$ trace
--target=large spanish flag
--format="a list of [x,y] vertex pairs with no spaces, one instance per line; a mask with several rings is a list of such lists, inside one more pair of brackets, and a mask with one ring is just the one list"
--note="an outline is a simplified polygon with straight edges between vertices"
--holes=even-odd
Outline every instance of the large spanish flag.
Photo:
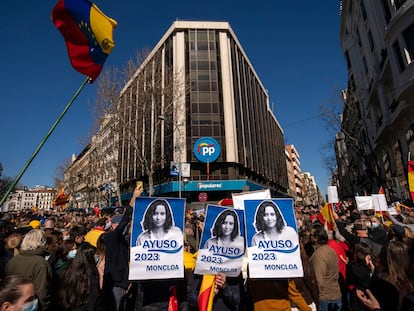
[[215,283],[215,275],[204,275],[202,281],[200,288],[198,300],[198,303],[199,311],[211,311],[213,308],[214,293]]
[[114,41],[112,36],[113,30],[118,24],[115,20],[107,16],[94,4],[87,0],[59,0],[52,11],[51,17],[53,22],[64,37],[71,64],[79,72],[89,77],[92,82],[99,76],[106,58],[111,52],[114,46]]
[[414,162],[413,160],[409,160],[408,163],[408,181],[409,189],[411,196],[413,202],[414,200]]

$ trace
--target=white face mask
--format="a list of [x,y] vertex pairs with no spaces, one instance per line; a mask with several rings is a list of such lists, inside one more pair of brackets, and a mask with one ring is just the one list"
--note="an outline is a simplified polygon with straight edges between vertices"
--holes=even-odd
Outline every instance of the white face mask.
[[32,301],[26,303],[22,305],[22,311],[37,311],[38,309],[38,300],[37,298]]
[[74,249],[72,251],[71,249],[67,255],[67,258],[73,260],[75,258],[77,251],[78,250]]

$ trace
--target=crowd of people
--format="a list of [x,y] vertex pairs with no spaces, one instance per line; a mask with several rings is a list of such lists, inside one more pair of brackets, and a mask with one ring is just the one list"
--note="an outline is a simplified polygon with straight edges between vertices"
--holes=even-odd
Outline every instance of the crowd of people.
[[[130,230],[131,219],[136,198],[142,194],[142,188],[135,188],[129,204],[117,209],[114,214],[106,215],[78,211],[68,212],[39,211],[28,213],[2,213],[0,223],[0,310],[114,311],[135,310],[153,311],[158,310],[198,310],[200,289],[203,285],[203,276],[194,273],[195,259],[199,247],[204,248],[214,245],[240,244],[238,230],[240,225],[237,214],[231,210],[219,214],[212,228],[212,238],[200,246],[204,216],[194,212],[187,212],[183,235],[185,251],[184,257],[185,275],[184,279],[171,279],[132,281],[128,279],[131,241]],[[332,214],[334,221],[330,222],[319,217],[322,206],[295,207],[295,213],[301,260],[305,276],[292,278],[250,278],[246,262],[239,276],[229,277],[219,272],[214,279],[215,285],[213,310],[259,310],[383,311],[414,310],[414,234],[411,230],[414,210],[404,209],[398,215],[376,214],[373,210],[359,211],[350,201],[334,206]],[[270,237],[285,230],[282,212],[266,202],[261,208],[256,220],[258,233],[253,239],[255,243],[266,237]],[[161,221],[170,212],[162,200],[155,200],[145,215],[156,223]],[[156,228],[143,224],[146,230],[144,234],[157,235]],[[163,231],[180,230],[168,223]],[[142,237],[132,243],[141,243]]]

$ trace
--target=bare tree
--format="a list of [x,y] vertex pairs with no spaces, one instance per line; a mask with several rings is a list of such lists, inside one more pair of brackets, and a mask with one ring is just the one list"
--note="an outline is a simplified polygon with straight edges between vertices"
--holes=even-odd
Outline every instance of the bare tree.
[[337,168],[336,168],[335,141],[336,134],[341,131],[343,106],[343,101],[339,91],[337,90],[335,91],[336,97],[328,102],[330,103],[320,105],[320,116],[325,126],[326,131],[330,134],[331,140],[327,142],[322,146],[321,145],[322,162],[329,173],[332,177]]
[[[112,150],[100,148],[90,160],[99,163],[91,174],[102,175],[104,171],[109,172],[114,168],[111,173],[117,182],[116,189],[120,201],[120,188],[126,179],[130,182],[140,179],[147,179],[149,186],[149,194],[153,195],[154,174],[163,170],[172,153],[162,142],[167,137],[172,138],[177,127],[185,125],[177,123],[177,115],[183,112],[178,111],[174,103],[185,100],[185,93],[188,89],[187,83],[184,82],[184,72],[173,67],[165,65],[160,54],[150,55],[148,48],[137,52],[134,58],[130,60],[121,68],[105,68],[97,82],[97,92],[92,111],[96,119],[95,130],[102,132],[102,123],[106,122],[106,129],[109,133],[105,141],[107,145],[113,145]],[[122,175],[119,156],[125,157],[126,152],[133,159],[131,173],[126,177]]]

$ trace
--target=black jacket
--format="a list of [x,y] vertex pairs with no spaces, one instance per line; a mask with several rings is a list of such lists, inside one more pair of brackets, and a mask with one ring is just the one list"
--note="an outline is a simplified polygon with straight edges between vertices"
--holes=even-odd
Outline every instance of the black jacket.
[[111,287],[120,287],[126,289],[128,288],[129,260],[129,245],[123,233],[129,222],[132,214],[132,208],[129,206],[125,206],[125,211],[119,224],[115,230],[107,232],[104,237],[105,247],[105,270],[104,281]]

